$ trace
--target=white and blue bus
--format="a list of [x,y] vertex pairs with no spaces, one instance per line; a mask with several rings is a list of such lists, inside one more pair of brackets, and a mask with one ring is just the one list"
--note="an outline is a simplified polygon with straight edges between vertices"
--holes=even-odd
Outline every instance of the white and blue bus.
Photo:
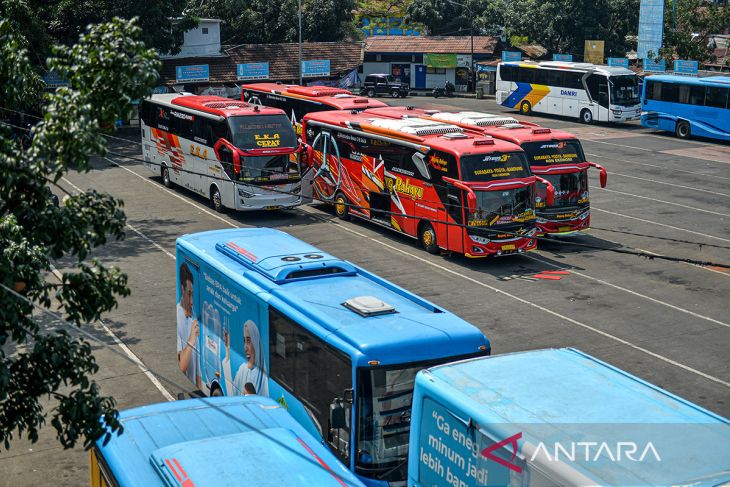
[[202,398],[148,405],[121,411],[119,420],[125,431],[107,442],[101,439],[90,449],[90,487],[200,487],[205,486],[228,487],[244,485],[267,487],[278,487],[290,485],[315,485],[325,487],[364,487],[362,483],[315,438],[290,416],[281,405],[267,398],[251,396],[231,398]]
[[643,111],[641,121],[643,126],[660,130],[674,132],[677,137],[685,139],[693,136],[713,138],[730,142],[730,76],[718,76],[702,78],[693,78],[675,75],[657,75],[646,78],[643,89],[642,98]]
[[641,114],[639,81],[637,75],[627,68],[602,66],[585,63],[554,61],[539,62],[521,61],[499,63],[496,81],[496,101],[503,106],[518,109],[525,116],[533,112],[579,118],[583,122],[589,124],[595,121],[602,122],[620,122],[638,120]]
[[359,267],[328,254],[281,231],[263,228],[206,231],[177,239],[177,345],[179,369],[204,392],[213,395],[258,394],[272,398],[285,407],[293,417],[327,445],[368,486],[382,486],[405,483],[412,396],[416,373],[424,367],[490,354],[490,343],[480,330],[446,310]]

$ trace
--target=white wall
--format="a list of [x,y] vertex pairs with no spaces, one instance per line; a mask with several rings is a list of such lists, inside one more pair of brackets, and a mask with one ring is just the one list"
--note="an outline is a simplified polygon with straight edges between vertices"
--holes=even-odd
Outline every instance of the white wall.
[[[184,41],[180,53],[174,56],[166,55],[160,57],[169,58],[174,58],[204,56],[215,56],[220,54],[220,20],[214,19],[200,19],[198,27],[184,32]],[[207,33],[203,32],[207,29]]]

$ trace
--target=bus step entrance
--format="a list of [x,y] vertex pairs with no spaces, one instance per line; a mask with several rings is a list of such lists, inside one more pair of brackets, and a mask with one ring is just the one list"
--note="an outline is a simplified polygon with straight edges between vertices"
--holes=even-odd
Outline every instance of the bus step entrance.
[[370,192],[369,196],[371,213],[371,219],[383,224],[390,225],[391,217],[390,219],[391,205],[391,198],[389,193]]

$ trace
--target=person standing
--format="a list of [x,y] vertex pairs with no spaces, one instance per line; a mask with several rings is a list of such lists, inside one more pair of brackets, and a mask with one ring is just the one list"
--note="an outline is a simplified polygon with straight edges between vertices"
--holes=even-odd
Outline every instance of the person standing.
[[179,283],[181,291],[181,297],[177,305],[177,355],[179,368],[198,389],[202,389],[202,382],[199,363],[198,338],[200,329],[198,321],[193,314],[193,291],[194,277],[187,264],[183,263],[180,267],[179,274]]

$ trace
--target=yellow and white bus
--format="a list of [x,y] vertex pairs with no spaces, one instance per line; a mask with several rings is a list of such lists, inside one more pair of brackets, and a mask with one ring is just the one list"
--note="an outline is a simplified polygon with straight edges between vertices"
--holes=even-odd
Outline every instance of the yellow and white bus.
[[640,119],[641,113],[639,81],[637,75],[627,68],[611,66],[601,66],[585,63],[553,61],[543,62],[518,61],[499,63],[496,80],[496,101],[503,106],[517,109],[526,116],[533,112],[579,118],[583,122],[589,124],[595,121],[608,122],[620,122]]
[[252,105],[243,102],[215,96],[196,96],[184,94],[160,94],[143,100],[140,109],[144,165],[161,177],[166,187],[176,184],[210,199],[212,207],[218,211],[226,209],[247,210],[290,208],[301,204],[301,180],[300,163],[307,147],[299,142],[289,120],[282,110]]

